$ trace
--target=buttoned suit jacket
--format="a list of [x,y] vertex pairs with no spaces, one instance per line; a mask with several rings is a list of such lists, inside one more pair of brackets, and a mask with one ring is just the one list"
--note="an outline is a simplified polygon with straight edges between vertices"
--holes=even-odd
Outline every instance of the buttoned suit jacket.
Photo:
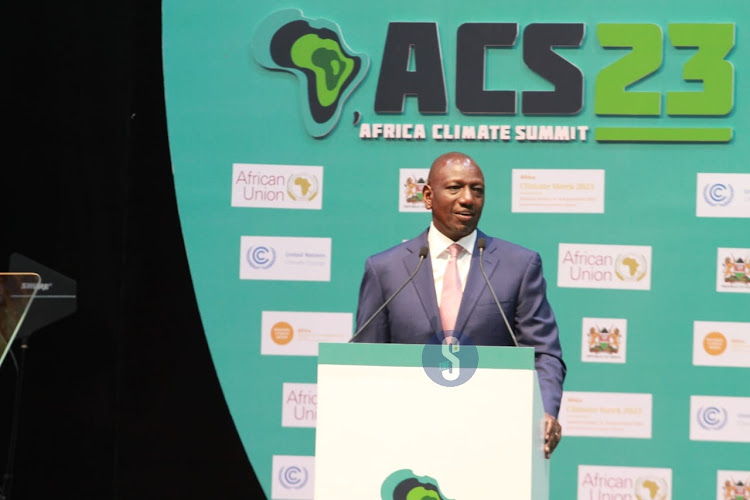
[[[547,299],[541,259],[538,253],[507,241],[490,237],[478,230],[477,241],[483,237],[487,242],[483,257],[485,271],[520,345],[535,348],[535,362],[545,411],[554,416],[558,414],[566,370],[562,355],[557,325],[552,309]],[[444,337],[439,312],[430,257],[428,255],[414,278],[386,308],[355,338],[354,342],[416,344],[433,342]],[[428,246],[426,230],[417,237],[368,258],[361,284],[357,314],[357,330],[405,281],[418,266],[420,249]],[[499,346],[512,346],[513,341],[483,277],[479,265],[479,252],[475,245],[454,332],[459,341],[468,337],[474,345]]]

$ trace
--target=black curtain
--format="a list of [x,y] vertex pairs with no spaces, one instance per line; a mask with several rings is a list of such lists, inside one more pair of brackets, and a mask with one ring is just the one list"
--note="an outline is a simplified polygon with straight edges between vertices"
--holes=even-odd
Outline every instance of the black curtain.
[[[12,499],[263,498],[229,414],[209,355],[195,301],[177,214],[165,122],[161,58],[161,3],[142,1],[100,2],[85,0],[76,2],[13,3],[4,7],[2,32],[4,148],[7,153],[0,180],[0,271],[7,270],[10,253],[17,252],[78,281],[78,312],[33,334],[27,351],[13,487]],[[0,369],[0,472],[5,472],[17,372],[9,358]]]

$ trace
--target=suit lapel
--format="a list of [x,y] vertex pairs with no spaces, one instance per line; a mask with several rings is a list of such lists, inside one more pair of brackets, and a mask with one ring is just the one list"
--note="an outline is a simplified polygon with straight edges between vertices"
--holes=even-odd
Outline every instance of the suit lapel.
[[[479,261],[480,256],[475,242],[475,244],[472,254],[471,263],[456,323],[456,329],[459,333],[463,332],[470,317],[472,312],[476,305],[480,296],[486,287],[486,283],[481,273]],[[481,238],[487,239],[487,245],[483,253],[484,263],[484,269],[489,278],[491,278],[500,260],[497,251],[497,246],[494,239],[488,237],[479,230],[477,233],[477,241]]]
[[[428,254],[420,270],[413,279],[413,283],[431,328],[433,332],[438,332],[442,330],[440,325],[439,312],[436,295],[430,255]],[[428,246],[427,237],[427,230],[410,242],[412,243],[408,248],[409,252],[402,260],[408,275],[415,269],[419,262],[419,251],[422,246]]]

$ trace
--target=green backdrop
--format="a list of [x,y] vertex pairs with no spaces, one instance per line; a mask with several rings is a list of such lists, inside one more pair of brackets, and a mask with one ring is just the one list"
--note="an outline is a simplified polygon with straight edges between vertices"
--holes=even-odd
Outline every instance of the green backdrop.
[[[180,216],[196,293],[211,352],[229,408],[256,474],[270,497],[273,455],[314,455],[314,429],[281,426],[282,384],[315,382],[316,357],[261,355],[261,311],[354,312],[365,258],[425,230],[430,214],[399,212],[399,169],[425,168],[442,152],[457,150],[470,154],[483,168],[488,189],[481,230],[536,250],[542,255],[550,300],[557,315],[568,372],[565,390],[653,394],[652,438],[648,439],[565,437],[552,462],[552,499],[576,498],[578,465],[672,468],[672,498],[714,498],[717,487],[716,470],[750,471],[750,445],[742,443],[690,441],[690,395],[749,396],[750,373],[746,367],[693,366],[693,321],[750,322],[750,295],[717,292],[717,248],[750,249],[747,217],[696,217],[697,173],[747,173],[749,110],[743,98],[750,8],[745,0],[596,2],[585,0],[558,1],[437,3],[418,0],[350,4],[333,0],[310,2],[181,0],[164,2],[163,30],[165,87],[171,152]],[[313,29],[338,27],[344,42],[330,72],[353,71],[348,87],[318,93],[341,96],[340,114],[318,123],[310,115],[304,71],[270,71],[262,63],[278,24],[262,24],[270,15],[286,9],[300,9]],[[385,114],[374,111],[390,22],[436,23],[447,98],[445,113],[420,114],[417,96],[406,97],[403,112]],[[555,49],[582,73],[582,110],[571,114],[522,114],[521,91],[551,91],[556,87],[524,64],[524,44],[536,43],[546,32],[525,32],[532,23],[584,24],[581,46]],[[650,291],[557,287],[559,243],[651,246]],[[512,213],[511,169],[601,169],[605,170],[604,213]],[[458,31],[464,23],[518,23],[518,36],[513,47],[488,49],[483,79],[486,90],[517,90],[516,114],[465,114],[458,110],[456,85]],[[331,238],[330,281],[240,280],[240,268],[248,264],[242,236]],[[319,190],[322,209],[306,209],[232,206],[233,164],[323,166]],[[568,141],[438,140],[430,135],[435,124],[588,127],[588,138]],[[627,318],[627,359],[625,363],[591,363],[580,360],[583,318]],[[427,138],[420,140],[360,139],[362,123],[425,124]],[[310,64],[309,49],[301,44],[290,60]],[[705,61],[691,61],[696,49],[674,47],[678,45],[704,45]],[[734,202],[749,194],[747,181],[733,189]],[[707,83],[682,79],[686,67],[704,79]],[[405,70],[419,69],[419,45]],[[603,44],[636,46],[627,62],[628,49],[603,48]],[[360,55],[359,72],[343,67]],[[704,97],[680,96],[667,93],[703,91]],[[438,81],[421,82],[433,91]],[[329,41],[326,54],[338,51]],[[695,30],[693,23],[712,23]]]

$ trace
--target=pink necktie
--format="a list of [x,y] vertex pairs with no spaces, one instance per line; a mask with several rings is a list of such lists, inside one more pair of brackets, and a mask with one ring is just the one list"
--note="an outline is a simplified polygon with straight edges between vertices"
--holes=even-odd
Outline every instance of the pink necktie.
[[450,257],[445,272],[441,296],[440,315],[444,332],[453,331],[455,328],[456,321],[462,296],[461,282],[457,265],[457,256],[462,248],[459,244],[454,244],[449,247]]

